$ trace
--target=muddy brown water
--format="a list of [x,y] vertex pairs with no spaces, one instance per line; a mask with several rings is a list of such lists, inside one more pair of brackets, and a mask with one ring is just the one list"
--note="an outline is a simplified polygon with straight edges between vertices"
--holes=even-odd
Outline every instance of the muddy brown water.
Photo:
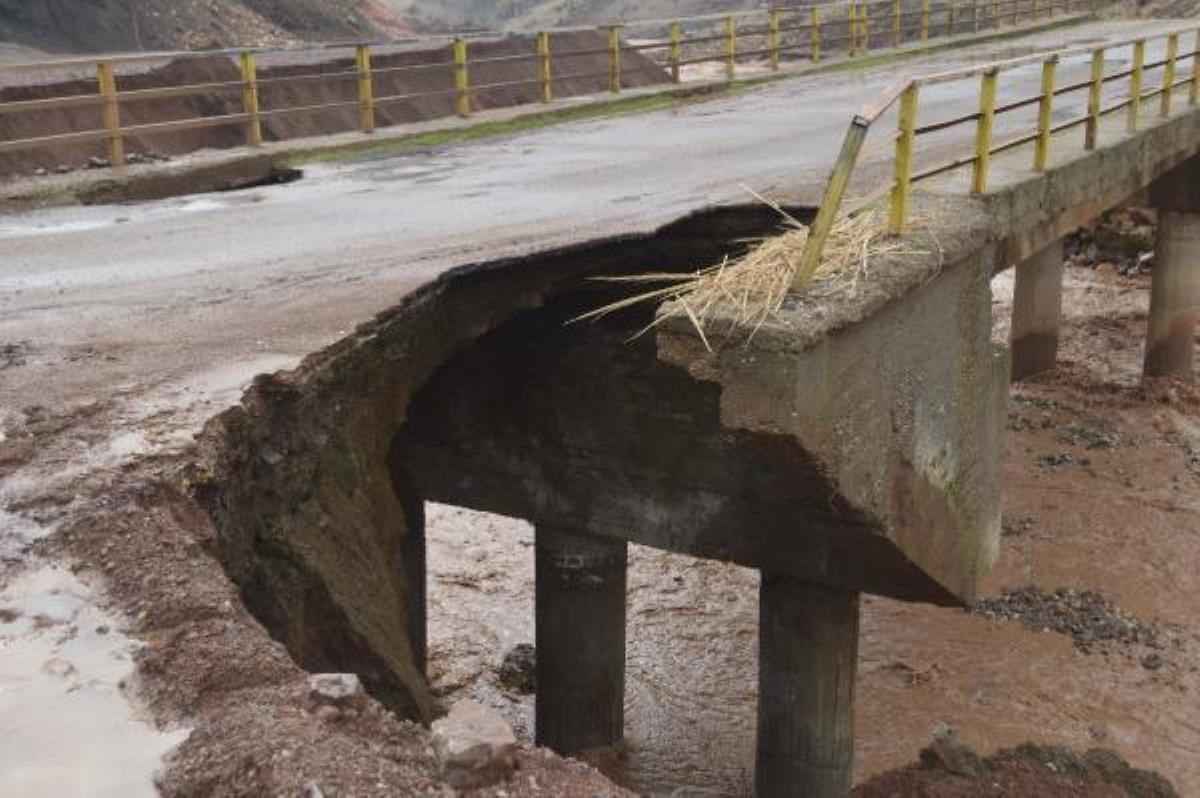
[[[1200,626],[1191,611],[1200,595],[1200,550],[1193,544],[1200,525],[1200,402],[1194,394],[1145,395],[1138,387],[1148,279],[1125,279],[1104,268],[1069,270],[1061,375],[1014,387],[1004,474],[1006,517],[1020,519],[1003,541],[1001,558],[984,591],[991,596],[1021,585],[1101,591],[1125,612],[1147,623],[1170,625],[1179,639],[1153,670],[1116,647],[1081,653],[1067,636],[961,612],[868,597],[864,600],[858,683],[856,781],[913,761],[936,729],[946,725],[982,754],[1028,741],[1075,748],[1112,747],[1135,766],[1160,771],[1185,795],[1200,794],[1200,718],[1196,656]],[[747,569],[631,546],[627,619],[626,742],[592,760],[623,785],[649,795],[749,795],[753,781],[757,656],[757,574]],[[507,692],[497,675],[503,655],[518,643],[533,643],[533,529],[522,521],[431,504],[428,519],[430,583],[430,676],[444,700],[472,697],[501,709],[523,739],[533,739],[533,696]],[[1070,431],[1082,423],[1101,425],[1120,441],[1114,448],[1092,449]],[[1008,318],[1011,275],[1002,275],[995,285],[997,318]],[[1071,453],[1069,464],[1050,470],[1043,459],[1059,453]]]

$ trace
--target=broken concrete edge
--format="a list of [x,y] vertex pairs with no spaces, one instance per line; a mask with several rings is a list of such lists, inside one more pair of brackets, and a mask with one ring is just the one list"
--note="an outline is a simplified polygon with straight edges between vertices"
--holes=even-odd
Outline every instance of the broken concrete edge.
[[200,434],[198,462],[183,475],[184,486],[212,518],[217,532],[209,548],[239,589],[248,608],[308,671],[358,672],[368,692],[403,716],[428,722],[441,713],[417,664],[421,659],[404,622],[418,612],[404,553],[417,496],[399,496],[386,466],[393,437],[403,424],[409,400],[437,368],[480,336],[589,276],[610,272],[616,248],[691,226],[702,228],[721,215],[749,218],[760,234],[775,222],[774,212],[758,204],[700,211],[673,223],[523,257],[464,265],[441,274],[344,338],[305,358],[295,370],[257,377],[238,405],[211,419]]
[[[909,43],[897,48],[851,58],[838,55],[815,64],[785,65],[780,71],[746,78],[700,81],[692,84],[629,90],[616,98],[606,95],[558,100],[548,105],[520,106],[479,113],[467,119],[445,118],[382,129],[370,135],[354,132],[268,143],[257,149],[199,150],[166,163],[136,164],[121,170],[104,169],[57,176],[18,179],[0,186],[0,212],[13,213],[43,208],[152,200],[199,193],[227,190],[266,181],[279,171],[311,160],[354,158],[375,151],[401,150],[407,143],[425,136],[461,134],[497,123],[548,116],[545,126],[564,123],[552,117],[566,109],[590,109],[602,114],[607,107],[620,114],[620,106],[639,99],[663,98],[687,102],[702,102],[792,79],[907,62],[947,51],[1078,25],[1095,17],[1089,14],[1077,14],[1015,27],[988,31],[952,39]],[[430,149],[417,146],[411,151],[420,152]]]
[[[1008,382],[1008,351],[991,340],[990,291],[987,283],[996,245],[979,246],[991,238],[981,203],[957,200],[937,206],[929,202],[914,214],[923,224],[911,233],[905,251],[925,254],[885,255],[870,262],[870,280],[850,281],[839,275],[816,285],[810,293],[794,296],[752,335],[717,316],[708,340],[721,343],[711,352],[685,317],[671,316],[664,307],[658,332],[659,358],[688,369],[694,378],[720,384],[722,421],[726,427],[792,436],[813,456],[849,503],[868,515],[884,537],[945,591],[919,598],[936,603],[965,603],[972,600],[998,552],[1000,517],[998,481]],[[944,230],[946,218],[957,224]]]

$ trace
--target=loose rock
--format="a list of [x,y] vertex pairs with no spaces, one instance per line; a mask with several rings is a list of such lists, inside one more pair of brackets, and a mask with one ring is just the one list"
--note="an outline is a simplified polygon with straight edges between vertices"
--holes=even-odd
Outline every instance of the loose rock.
[[515,736],[506,721],[496,712],[474,701],[462,701],[453,705],[448,715],[432,724],[435,751],[445,780],[453,787],[461,789],[488,786],[507,778],[514,768],[517,745]]
[[316,704],[341,708],[347,708],[361,705],[366,696],[357,674],[318,674],[309,677],[309,696]]

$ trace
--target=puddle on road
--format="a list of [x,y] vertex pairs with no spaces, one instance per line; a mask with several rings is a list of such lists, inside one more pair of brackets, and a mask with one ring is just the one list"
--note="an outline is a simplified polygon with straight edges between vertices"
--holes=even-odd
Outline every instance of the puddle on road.
[[0,595],[0,740],[0,795],[77,797],[156,795],[152,778],[166,752],[186,738],[187,730],[160,733],[138,719],[120,687],[133,669],[131,654],[135,644],[116,630],[117,620],[94,606],[92,592],[67,570],[47,566],[19,576]]

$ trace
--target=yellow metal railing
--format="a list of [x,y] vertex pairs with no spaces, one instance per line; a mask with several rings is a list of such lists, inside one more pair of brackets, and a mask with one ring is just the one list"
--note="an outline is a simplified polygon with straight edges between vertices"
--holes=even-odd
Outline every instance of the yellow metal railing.
[[[502,88],[530,95],[516,101],[550,103],[560,82],[587,78],[607,82],[609,92],[619,93],[630,85],[624,54],[643,53],[663,67],[675,84],[684,81],[684,69],[706,63],[719,65],[726,80],[735,80],[740,65],[754,59],[777,71],[785,60],[819,62],[832,51],[856,57],[878,45],[901,47],[907,42],[962,33],[953,0],[933,8],[930,0],[845,0],[821,5],[775,6],[764,11],[633,22],[626,25],[660,31],[635,44],[623,39],[624,26],[608,26],[602,48],[563,50],[551,47],[558,30],[535,33],[529,52],[480,58],[473,44],[479,35],[451,38],[443,62],[388,65],[383,43],[351,45],[354,60],[345,68],[314,52],[323,69],[307,72],[294,69],[262,70],[260,57],[269,51],[219,51],[185,54],[193,58],[234,60],[237,79],[125,90],[119,66],[141,62],[160,62],[179,53],[49,62],[46,67],[93,66],[96,70],[97,93],[0,103],[0,114],[96,106],[98,127],[23,139],[0,140],[0,153],[77,143],[105,142],[111,165],[123,166],[128,137],[222,126],[242,127],[246,144],[259,147],[264,139],[264,122],[275,116],[357,111],[357,129],[370,135],[387,116],[378,114],[381,108],[435,97],[448,100],[448,112],[466,117],[474,113],[481,92]],[[122,104],[161,98],[241,95],[240,111],[137,125],[122,124]],[[1089,11],[1094,0],[1049,0],[1039,9],[1036,0],[957,0],[970,3],[971,29],[1037,19],[1055,9]],[[312,82],[328,88],[343,99],[312,105],[280,105],[276,87]],[[434,74],[445,87],[417,92],[383,93],[406,73]],[[523,74],[517,79],[474,86],[472,69],[514,64]],[[608,57],[606,72],[572,73],[566,65],[582,56]],[[37,64],[17,65],[26,73],[36,71]]]
[[[1186,87],[1189,106],[1195,106],[1200,96],[1200,25],[1192,23],[1149,36],[1141,36],[1092,48],[1071,48],[899,81],[852,119],[843,147],[827,183],[824,196],[813,224],[793,283],[796,290],[807,286],[820,262],[829,233],[842,210],[843,200],[871,125],[898,103],[898,128],[895,138],[894,174],[889,191],[888,223],[891,233],[902,234],[908,221],[910,196],[915,183],[962,168],[971,167],[971,193],[984,193],[988,187],[991,157],[1032,144],[1032,168],[1038,172],[1049,168],[1055,136],[1082,126],[1085,150],[1097,147],[1103,117],[1126,110],[1126,131],[1135,132],[1144,121],[1143,102],[1159,97],[1158,117],[1170,116],[1174,95]],[[922,87],[978,78],[979,106],[976,112],[920,124],[919,99]],[[973,123],[975,127],[972,153],[917,169],[914,153],[917,140],[922,136]],[[998,104],[998,91],[1005,72],[1041,63],[1040,92]],[[1036,120],[1029,130],[1020,130],[998,143],[995,138],[997,116],[1036,106]],[[1086,91],[1086,113],[1055,123],[1055,103],[1062,95]],[[1059,78],[1064,57],[1090,56],[1088,79],[1063,84]],[[1131,48],[1130,67],[1106,74],[1106,64],[1119,63],[1108,56],[1113,50]],[[1125,94],[1105,104],[1104,87],[1127,80]],[[1146,63],[1147,42],[1164,42],[1163,58]],[[1148,91],[1144,85],[1147,71],[1162,69],[1161,83]],[[1192,59],[1192,67],[1182,78],[1179,61]],[[1193,43],[1189,52],[1180,53],[1180,41],[1187,37]],[[1049,13],[1043,5],[1039,13]]]

